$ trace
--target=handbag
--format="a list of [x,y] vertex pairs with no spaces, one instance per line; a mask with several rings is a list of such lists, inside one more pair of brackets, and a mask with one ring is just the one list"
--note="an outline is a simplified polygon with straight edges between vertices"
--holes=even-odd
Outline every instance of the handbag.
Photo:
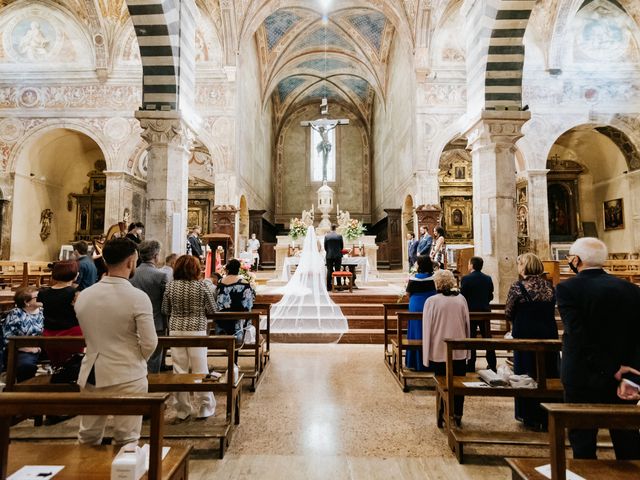
[[50,382],[54,384],[76,384],[77,382],[82,362],[85,353],[75,353],[66,360],[64,364],[54,369]]

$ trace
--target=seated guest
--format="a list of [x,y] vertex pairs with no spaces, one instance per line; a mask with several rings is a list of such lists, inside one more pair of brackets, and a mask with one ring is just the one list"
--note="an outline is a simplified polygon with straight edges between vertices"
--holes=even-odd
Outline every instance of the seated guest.
[[[432,278],[433,270],[433,265],[431,260],[428,255],[417,256],[417,273],[410,277],[406,289],[406,291],[409,296],[409,312],[423,312],[425,301],[437,292]],[[407,350],[405,359],[406,367],[419,371],[425,371],[426,369],[422,361],[422,353],[418,350]],[[410,340],[422,340],[422,320],[408,320],[407,338]]]
[[80,241],[73,244],[74,254],[78,263],[78,275],[75,281],[78,291],[81,291],[89,287],[98,281],[98,271],[94,259],[88,256],[88,244],[84,241]]
[[165,258],[165,264],[159,269],[166,274],[168,282],[173,280],[174,265],[179,255],[172,253]]
[[[555,295],[553,287],[543,276],[544,272],[543,264],[537,256],[531,253],[525,253],[517,258],[517,268],[521,279],[516,282],[510,287],[507,297],[505,311],[507,320],[512,322],[512,334],[514,339],[558,339],[557,325],[555,319]],[[541,402],[554,400],[550,399],[515,398],[515,417],[529,428],[546,430],[548,425],[548,415],[540,406]],[[514,353],[514,374],[525,374],[535,378],[537,373],[535,356],[535,352],[518,351]],[[558,354],[551,352],[546,359],[546,377],[558,377]]]
[[[72,283],[77,280],[79,269],[78,261],[68,260],[54,263],[52,270],[52,286],[42,289],[38,294],[38,301],[43,305],[44,323],[44,336],[83,336],[74,308],[75,301],[79,293]],[[75,353],[81,353],[84,349],[47,348],[46,352],[51,362],[52,366],[57,367],[62,365]]]
[[[217,292],[217,306],[220,311],[238,312],[251,310],[255,297],[255,293],[247,280],[239,275],[241,265],[239,260],[235,259],[231,259],[225,266],[225,270],[226,274],[218,281]],[[243,343],[243,321],[224,320],[216,322],[215,334],[220,335],[235,335],[237,344]]]
[[[173,280],[167,284],[162,303],[162,312],[169,317],[169,330],[171,336],[208,336],[208,323],[207,314],[212,314],[217,310],[213,286],[209,281],[200,280],[201,272],[199,259],[191,255],[182,255],[176,260]],[[209,373],[207,361],[207,348],[203,347],[192,348],[172,347],[171,352],[174,373]],[[209,392],[199,392],[194,395],[197,403],[196,410],[196,418],[206,418],[214,415],[216,403],[213,394]],[[186,420],[192,413],[192,407],[189,392],[180,392],[175,395],[177,402],[176,407],[178,420]]]
[[[460,284],[460,291],[465,298],[470,312],[491,312],[490,302],[493,298],[494,286],[490,276],[482,273],[483,261],[481,257],[474,256],[469,261],[468,267],[471,272],[462,278]],[[489,326],[484,322],[471,320],[470,329],[471,327],[470,336],[475,338],[479,329],[481,337],[488,337],[490,333],[485,330]],[[486,357],[488,368],[496,372],[497,364],[495,351],[491,350],[486,352]],[[467,366],[467,371],[471,372],[475,372],[476,355],[476,351],[472,350],[470,359]]]
[[[15,292],[14,299],[16,307],[9,311],[2,325],[2,328],[5,345],[5,365],[6,363],[6,346],[8,343],[8,337],[13,336],[38,336],[42,334],[43,328],[43,316],[40,305],[37,301],[37,289],[34,287],[22,287]],[[37,364],[39,357],[40,349],[36,347],[26,347],[21,349],[17,352],[16,367],[16,378],[18,382],[26,380],[35,376],[37,369]]]
[[[457,339],[468,338],[470,329],[469,312],[465,298],[455,289],[456,285],[455,278],[449,270],[440,269],[432,276],[438,293],[426,300],[423,313],[423,363],[438,376],[446,376],[446,368],[447,348],[444,339]],[[466,375],[466,364],[469,352],[457,350],[453,352],[453,374],[462,376]],[[455,396],[453,408],[454,420],[459,427],[463,413],[464,396]],[[438,417],[441,418],[444,413],[442,404],[438,408]]]

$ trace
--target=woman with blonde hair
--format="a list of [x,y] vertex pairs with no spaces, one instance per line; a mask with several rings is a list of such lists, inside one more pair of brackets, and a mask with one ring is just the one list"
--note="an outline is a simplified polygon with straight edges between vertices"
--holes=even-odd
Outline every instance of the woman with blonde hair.
[[[433,278],[437,293],[426,300],[423,312],[423,363],[438,376],[446,376],[446,367],[447,349],[445,339],[457,339],[468,338],[470,333],[470,319],[468,307],[465,297],[457,291],[455,278],[449,270],[440,269],[434,273]],[[466,362],[469,357],[469,351],[453,351],[453,375],[466,376]],[[454,396],[454,421],[460,425],[463,412],[464,396]],[[438,423],[440,426],[443,413],[443,405],[438,405]]]
[[[534,253],[525,253],[517,258],[517,266],[520,279],[512,284],[507,295],[505,314],[508,321],[512,322],[512,334],[514,339],[558,339],[557,325],[555,319],[555,294],[553,286],[544,277],[544,267],[542,262]],[[515,400],[515,417],[527,426],[537,430],[546,430],[548,423],[547,414],[540,408],[540,403],[546,400],[523,398]],[[514,354],[514,373],[518,375],[525,374],[536,379],[537,373],[534,352],[515,352]],[[547,377],[558,377],[558,354],[550,353],[546,359],[546,371]]]

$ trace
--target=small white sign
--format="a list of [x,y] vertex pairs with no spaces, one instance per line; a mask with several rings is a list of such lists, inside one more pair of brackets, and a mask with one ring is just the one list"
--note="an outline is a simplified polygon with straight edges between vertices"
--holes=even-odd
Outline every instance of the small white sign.
[[[542,466],[534,468],[536,471],[547,478],[552,479],[551,471],[551,467],[550,463]],[[567,469],[566,472],[566,479],[569,480],[586,480],[586,479],[574,473]]]
[[38,479],[43,480],[47,480],[52,478],[64,468],[64,466],[53,466],[31,465],[23,467],[8,477],[8,480],[34,480]]

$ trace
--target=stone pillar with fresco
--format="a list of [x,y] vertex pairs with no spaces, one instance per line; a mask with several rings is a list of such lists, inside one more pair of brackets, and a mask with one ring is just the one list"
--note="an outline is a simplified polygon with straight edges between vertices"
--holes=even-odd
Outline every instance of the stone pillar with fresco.
[[[539,170],[528,170],[526,173],[528,178],[528,182],[518,182],[516,199],[518,208],[517,216],[519,233],[524,230],[528,234],[529,246],[528,251],[535,253],[543,260],[551,260],[549,229],[549,220],[547,186],[547,174],[550,170],[544,169]],[[526,210],[521,207],[526,205]]]
[[158,240],[162,245],[162,256],[172,253],[184,253],[186,249],[188,188],[188,164],[193,136],[193,132],[178,112],[138,111],[136,115],[143,130],[141,135],[148,143],[147,208],[145,231],[145,238]]
[[509,287],[517,278],[516,260],[518,252],[518,245],[516,215],[516,205],[515,142],[522,136],[521,127],[530,117],[530,112],[512,111],[482,111],[480,116],[466,133],[468,145],[472,152],[474,223],[474,238],[475,254],[483,257],[484,261],[483,271],[493,278],[496,299],[501,302],[505,301]]

